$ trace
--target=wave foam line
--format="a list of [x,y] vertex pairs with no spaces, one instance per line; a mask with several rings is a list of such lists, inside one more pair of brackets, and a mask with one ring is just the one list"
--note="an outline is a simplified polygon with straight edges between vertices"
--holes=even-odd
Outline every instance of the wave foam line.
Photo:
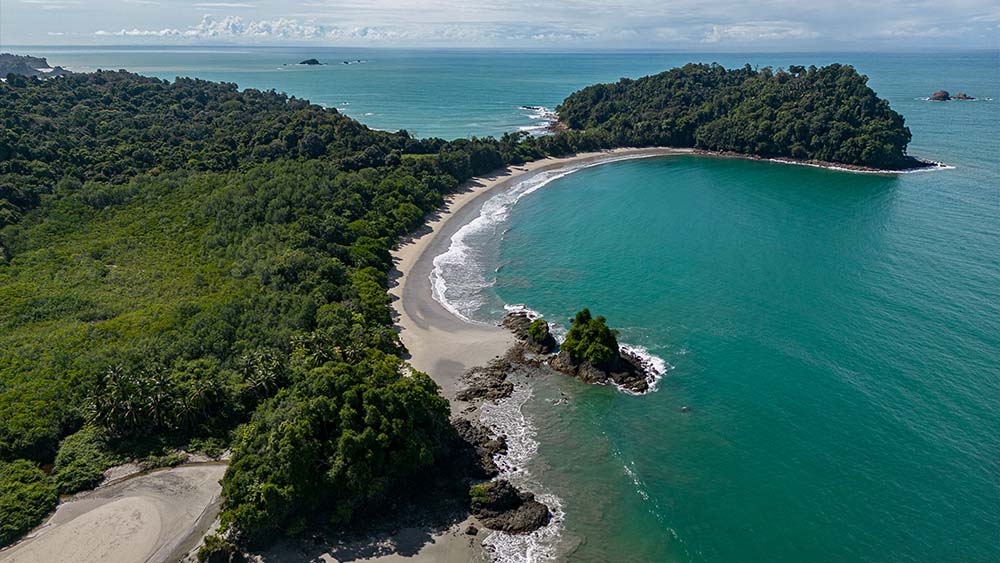
[[[452,237],[449,249],[434,258],[430,278],[433,298],[447,310],[464,321],[474,324],[485,324],[474,319],[474,313],[488,302],[482,292],[496,281],[486,278],[486,257],[482,247],[488,242],[497,238],[499,234],[499,227],[508,220],[510,211],[518,201],[554,181],[579,170],[613,162],[651,157],[656,155],[637,154],[611,157],[593,162],[570,164],[561,168],[538,172],[512,184],[486,201],[483,205],[478,216],[460,228]],[[490,236],[477,241],[477,237]]]

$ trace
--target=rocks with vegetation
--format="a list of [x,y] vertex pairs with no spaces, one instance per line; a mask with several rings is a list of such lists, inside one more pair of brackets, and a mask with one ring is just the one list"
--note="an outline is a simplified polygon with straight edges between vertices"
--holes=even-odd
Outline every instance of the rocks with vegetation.
[[590,383],[604,384],[612,382],[635,393],[647,392],[652,374],[648,374],[639,359],[627,354],[623,354],[617,341],[617,331],[609,329],[603,316],[593,317],[586,308],[577,313],[570,330],[560,348],[559,354],[552,358],[549,363],[552,368],[563,373],[577,377],[583,381]]
[[515,534],[529,533],[546,525],[552,516],[547,506],[537,501],[532,493],[519,491],[505,479],[474,485],[470,490],[471,503],[473,515],[477,517],[485,527]]
[[837,64],[817,68],[792,65],[787,70],[746,66],[730,70],[718,64],[690,64],[652,76],[590,86],[571,95],[557,108],[560,121],[572,129],[605,134],[621,145],[690,147],[712,151],[732,152],[768,158],[776,157],[843,164],[881,169],[904,169],[922,165],[922,161],[907,156],[906,148],[912,136],[902,117],[867,85],[867,78],[851,66]]
[[215,534],[212,534],[205,537],[203,543],[198,549],[196,555],[197,561],[204,563],[244,563],[247,559],[243,551],[233,542]]
[[518,311],[507,314],[502,321],[502,325],[512,332],[530,351],[541,354],[550,354],[557,348],[558,344],[550,332],[548,322],[540,318],[532,320],[527,313]]

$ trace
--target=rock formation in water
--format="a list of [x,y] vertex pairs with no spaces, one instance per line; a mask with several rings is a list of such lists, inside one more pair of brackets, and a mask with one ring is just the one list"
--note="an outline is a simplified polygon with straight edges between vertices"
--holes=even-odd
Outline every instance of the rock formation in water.
[[548,323],[542,319],[531,320],[527,313],[521,312],[512,312],[506,316],[502,322],[503,326],[512,332],[517,338],[521,340],[530,351],[541,354],[548,354],[555,351],[558,345],[550,331]]
[[577,377],[583,381],[590,383],[604,384],[612,382],[632,392],[641,393],[648,391],[651,377],[641,359],[621,350],[616,338],[617,332],[607,327],[605,317],[592,317],[588,309],[583,309],[576,315],[571,328],[557,355],[550,360],[549,365],[554,369],[563,373]]
[[472,513],[488,528],[516,534],[529,533],[546,525],[552,517],[548,507],[537,501],[532,493],[519,491],[505,479],[474,485],[470,490]]

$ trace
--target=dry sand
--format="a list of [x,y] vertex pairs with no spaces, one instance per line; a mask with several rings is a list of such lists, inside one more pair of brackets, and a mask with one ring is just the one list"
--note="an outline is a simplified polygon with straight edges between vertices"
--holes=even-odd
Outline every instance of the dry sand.
[[76,496],[60,504],[48,521],[25,539],[0,553],[0,563],[108,563],[173,562],[178,560],[197,544],[217,515],[221,479],[227,466],[223,463],[205,463],[160,470],[125,479]]

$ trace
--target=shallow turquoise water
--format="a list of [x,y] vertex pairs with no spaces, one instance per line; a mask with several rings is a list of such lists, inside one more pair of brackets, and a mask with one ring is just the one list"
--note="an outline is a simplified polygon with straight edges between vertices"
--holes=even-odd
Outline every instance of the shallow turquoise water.
[[[978,63],[955,61],[935,67],[940,76],[923,76],[879,60],[889,74],[878,78],[914,131],[913,154],[933,156],[956,166],[955,170],[897,176],[863,175],[768,163],[691,157],[674,157],[616,163],[578,171],[522,198],[512,210],[500,248],[495,293],[506,303],[523,303],[564,324],[582,305],[606,316],[625,342],[643,345],[673,366],[655,394],[635,397],[557,377],[539,383],[526,408],[538,427],[539,457],[531,468],[535,478],[564,501],[566,548],[573,561],[993,561],[1000,560],[1000,206],[997,105],[941,105],[914,99],[931,83],[969,83],[982,78],[981,90],[996,92],[996,67],[985,58]],[[562,391],[573,397],[568,407],[550,404]]]
[[[920,99],[941,88],[1000,99],[1000,68],[997,52],[924,54],[589,54],[343,50],[318,48],[152,49],[32,48],[30,52],[75,69],[123,67],[165,78],[181,75],[236,82],[242,87],[273,88],[337,108],[375,127],[448,137],[496,134],[538,124],[519,105],[553,106],[573,90],[590,83],[646,74],[691,61],[782,65],[839,62],[855,64],[906,119],[914,134],[910,153],[950,163],[954,170],[898,176],[861,175],[766,163],[683,157],[624,162],[578,171],[520,199],[491,242],[479,248],[486,282],[479,318],[496,318],[504,303],[524,303],[559,321],[586,305],[622,330],[622,341],[645,346],[673,365],[657,392],[640,398],[558,377],[535,381],[535,396],[525,405],[541,444],[529,471],[544,489],[560,497],[566,514],[561,552],[573,561],[1000,561],[1000,147],[998,102],[932,103]],[[306,68],[281,66],[313,56],[330,61],[363,59],[364,64]],[[563,407],[549,402],[563,391],[572,399]]]

